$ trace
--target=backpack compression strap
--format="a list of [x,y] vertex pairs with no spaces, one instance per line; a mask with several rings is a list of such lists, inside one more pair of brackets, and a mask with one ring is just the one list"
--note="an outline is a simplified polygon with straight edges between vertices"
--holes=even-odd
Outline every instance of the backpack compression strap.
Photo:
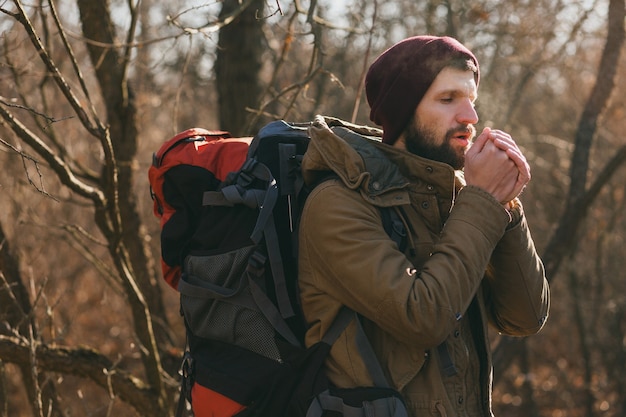
[[375,386],[383,388],[389,388],[391,387],[386,378],[384,372],[369,340],[363,328],[361,317],[358,313],[344,306],[338,314],[321,341],[332,346],[351,321],[354,321],[356,325],[356,333],[355,342],[368,371],[374,382]]
[[[258,208],[259,212],[255,227],[250,237],[253,242],[258,245],[264,236],[265,244],[272,271],[278,309],[282,318],[288,318],[295,315],[289,298],[278,238],[274,221],[273,212],[279,193],[275,179],[267,166],[250,157],[244,164],[239,172],[235,183],[224,187],[219,191],[206,191],[203,196],[203,205],[224,206],[232,206],[236,204],[243,204],[251,208]],[[271,302],[260,289],[255,294],[263,299],[259,298],[259,306],[265,315],[274,315],[273,311],[268,310]],[[259,180],[264,184],[268,184],[266,189],[254,188],[255,180]],[[265,271],[255,264],[254,269],[259,272],[259,279]],[[256,256],[266,258],[259,250]]]

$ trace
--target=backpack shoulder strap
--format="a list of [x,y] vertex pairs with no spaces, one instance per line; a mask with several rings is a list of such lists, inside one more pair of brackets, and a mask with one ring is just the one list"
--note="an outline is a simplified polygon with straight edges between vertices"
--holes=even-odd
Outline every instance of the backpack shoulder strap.
[[407,245],[407,233],[405,225],[396,209],[393,207],[380,207],[383,226],[386,232],[393,241],[397,244],[400,251],[404,252]]
[[[402,252],[406,249],[407,243],[407,233],[406,228],[398,212],[392,207],[381,207],[380,209],[383,222],[383,227],[392,240],[397,244],[400,251]],[[443,374],[448,377],[456,375],[458,371],[452,360],[451,356],[448,349],[446,341],[444,341],[436,347],[437,350],[441,369]]]
[[356,325],[356,337],[355,342],[368,371],[374,382],[375,386],[385,388],[389,388],[390,386],[368,338],[363,328],[360,315],[354,311],[344,306],[338,314],[322,339],[322,342],[332,346],[351,321],[354,321]]

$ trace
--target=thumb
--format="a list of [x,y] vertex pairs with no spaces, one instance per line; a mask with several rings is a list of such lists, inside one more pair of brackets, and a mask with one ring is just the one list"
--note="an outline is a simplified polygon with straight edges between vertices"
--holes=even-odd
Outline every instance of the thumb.
[[481,133],[474,141],[470,149],[471,149],[475,152],[481,152],[483,148],[489,139],[489,136],[491,132],[491,128],[487,127],[485,127]]

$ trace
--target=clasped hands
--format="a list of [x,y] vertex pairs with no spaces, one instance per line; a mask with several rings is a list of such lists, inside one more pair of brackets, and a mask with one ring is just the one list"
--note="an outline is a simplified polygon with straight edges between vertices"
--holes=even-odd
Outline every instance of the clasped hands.
[[505,132],[485,127],[465,155],[465,162],[464,175],[467,184],[479,187],[490,193],[505,207],[521,193],[530,180],[530,167],[520,149],[510,135]]

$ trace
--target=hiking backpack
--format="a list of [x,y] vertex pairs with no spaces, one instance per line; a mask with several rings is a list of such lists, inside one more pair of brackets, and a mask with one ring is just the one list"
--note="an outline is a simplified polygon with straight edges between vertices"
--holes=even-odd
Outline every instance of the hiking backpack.
[[[183,415],[184,400],[190,401],[195,417],[300,416],[314,417],[327,416],[407,416],[401,395],[390,387],[362,328],[358,314],[346,308],[342,310],[322,341],[308,348],[304,346],[305,323],[300,308],[297,284],[297,234],[300,212],[310,188],[304,185],[300,172],[300,163],[309,143],[308,124],[297,124],[275,121],[262,128],[254,138],[233,138],[226,132],[191,129],[177,135],[163,145],[155,155],[149,174],[155,214],[161,221],[162,268],[166,281],[180,292],[181,310],[187,332],[187,347],[181,369],[183,377],[177,416]],[[333,388],[323,373],[323,364],[332,344],[351,321],[357,322],[358,335],[357,344],[376,386],[350,389]],[[404,245],[402,221],[392,209],[381,209],[384,229],[400,246]],[[328,118],[343,129],[347,124]]]
[[161,266],[164,279],[172,288],[176,289],[182,272],[182,261],[188,251],[192,236],[197,227],[197,223],[201,217],[203,190],[217,189],[221,182],[225,180],[228,173],[238,170],[246,159],[251,137],[243,138],[232,138],[229,132],[196,128],[192,128],[181,132],[165,142],[153,156],[152,164],[148,172],[154,214],[160,220]]

